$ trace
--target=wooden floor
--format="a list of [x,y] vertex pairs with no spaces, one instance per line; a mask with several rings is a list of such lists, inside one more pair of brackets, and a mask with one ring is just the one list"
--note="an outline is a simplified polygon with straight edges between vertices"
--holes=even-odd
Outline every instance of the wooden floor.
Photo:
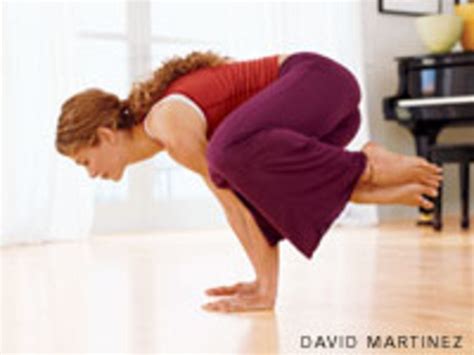
[[[43,352],[220,353],[365,354],[472,354],[474,329],[473,256],[474,226],[469,233],[460,231],[456,220],[450,219],[441,235],[426,228],[415,227],[413,221],[386,224],[375,228],[333,227],[309,262],[287,241],[282,242],[279,295],[275,311],[233,314],[210,313],[201,309],[201,305],[211,299],[204,294],[204,288],[251,279],[251,270],[237,239],[230,230],[214,230],[195,233],[169,233],[162,235],[123,235],[98,237],[90,241],[3,248],[0,252],[2,269],[1,352]],[[435,337],[451,348],[437,349],[427,348],[428,336]],[[349,342],[345,348],[341,346],[329,351],[328,337],[336,337]],[[394,343],[407,336],[411,341],[394,348]],[[387,345],[385,349],[368,347],[368,335],[376,346]],[[460,335],[462,349],[454,349],[458,340]]]

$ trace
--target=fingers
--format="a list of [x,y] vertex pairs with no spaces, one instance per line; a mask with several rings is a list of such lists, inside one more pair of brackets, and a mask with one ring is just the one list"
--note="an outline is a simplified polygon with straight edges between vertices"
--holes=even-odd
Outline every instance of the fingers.
[[206,290],[206,294],[210,296],[230,295],[231,295],[235,294],[238,290],[238,286],[237,285],[234,285],[230,286],[223,286],[212,288]]
[[204,304],[202,307],[204,310],[220,312],[235,312],[248,311],[273,310],[275,303],[269,298],[258,296],[245,297],[239,296],[231,296],[231,297],[223,299],[213,302]]
[[210,288],[205,291],[207,295],[212,296],[231,295],[243,293],[251,293],[255,291],[257,287],[256,281],[252,281],[248,282],[238,282],[233,285],[229,286],[222,286],[218,287]]
[[203,305],[202,308],[209,311],[227,312],[231,312],[242,311],[246,309],[246,308],[241,302],[237,302],[233,299],[224,299],[214,302],[208,303]]

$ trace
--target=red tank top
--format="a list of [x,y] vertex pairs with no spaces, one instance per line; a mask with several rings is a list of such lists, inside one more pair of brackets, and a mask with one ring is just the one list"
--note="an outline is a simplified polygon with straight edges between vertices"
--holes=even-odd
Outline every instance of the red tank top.
[[217,127],[227,114],[256,93],[264,88],[273,81],[278,78],[279,67],[278,66],[278,55],[273,55],[255,59],[247,60],[228,63],[214,67],[203,68],[189,73],[179,78],[172,82],[165,92],[164,96],[174,93],[179,93],[187,96],[197,104],[205,114],[207,122],[207,138],[209,139]]

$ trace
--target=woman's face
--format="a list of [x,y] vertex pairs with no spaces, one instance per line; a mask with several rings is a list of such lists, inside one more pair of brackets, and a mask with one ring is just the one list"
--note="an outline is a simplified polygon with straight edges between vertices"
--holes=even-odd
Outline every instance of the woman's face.
[[85,166],[88,171],[90,177],[94,178],[98,176],[104,179],[111,179],[118,182],[122,177],[127,164],[126,146],[125,142],[126,136],[121,132],[104,127],[98,128],[99,142],[98,146],[81,148],[72,158],[77,164]]

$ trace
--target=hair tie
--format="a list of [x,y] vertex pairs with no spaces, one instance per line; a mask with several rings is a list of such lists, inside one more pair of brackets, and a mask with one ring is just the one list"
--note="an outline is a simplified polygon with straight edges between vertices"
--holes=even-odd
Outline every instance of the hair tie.
[[132,127],[135,123],[134,116],[127,104],[125,105],[120,109],[120,117],[118,125],[118,128],[128,128]]

